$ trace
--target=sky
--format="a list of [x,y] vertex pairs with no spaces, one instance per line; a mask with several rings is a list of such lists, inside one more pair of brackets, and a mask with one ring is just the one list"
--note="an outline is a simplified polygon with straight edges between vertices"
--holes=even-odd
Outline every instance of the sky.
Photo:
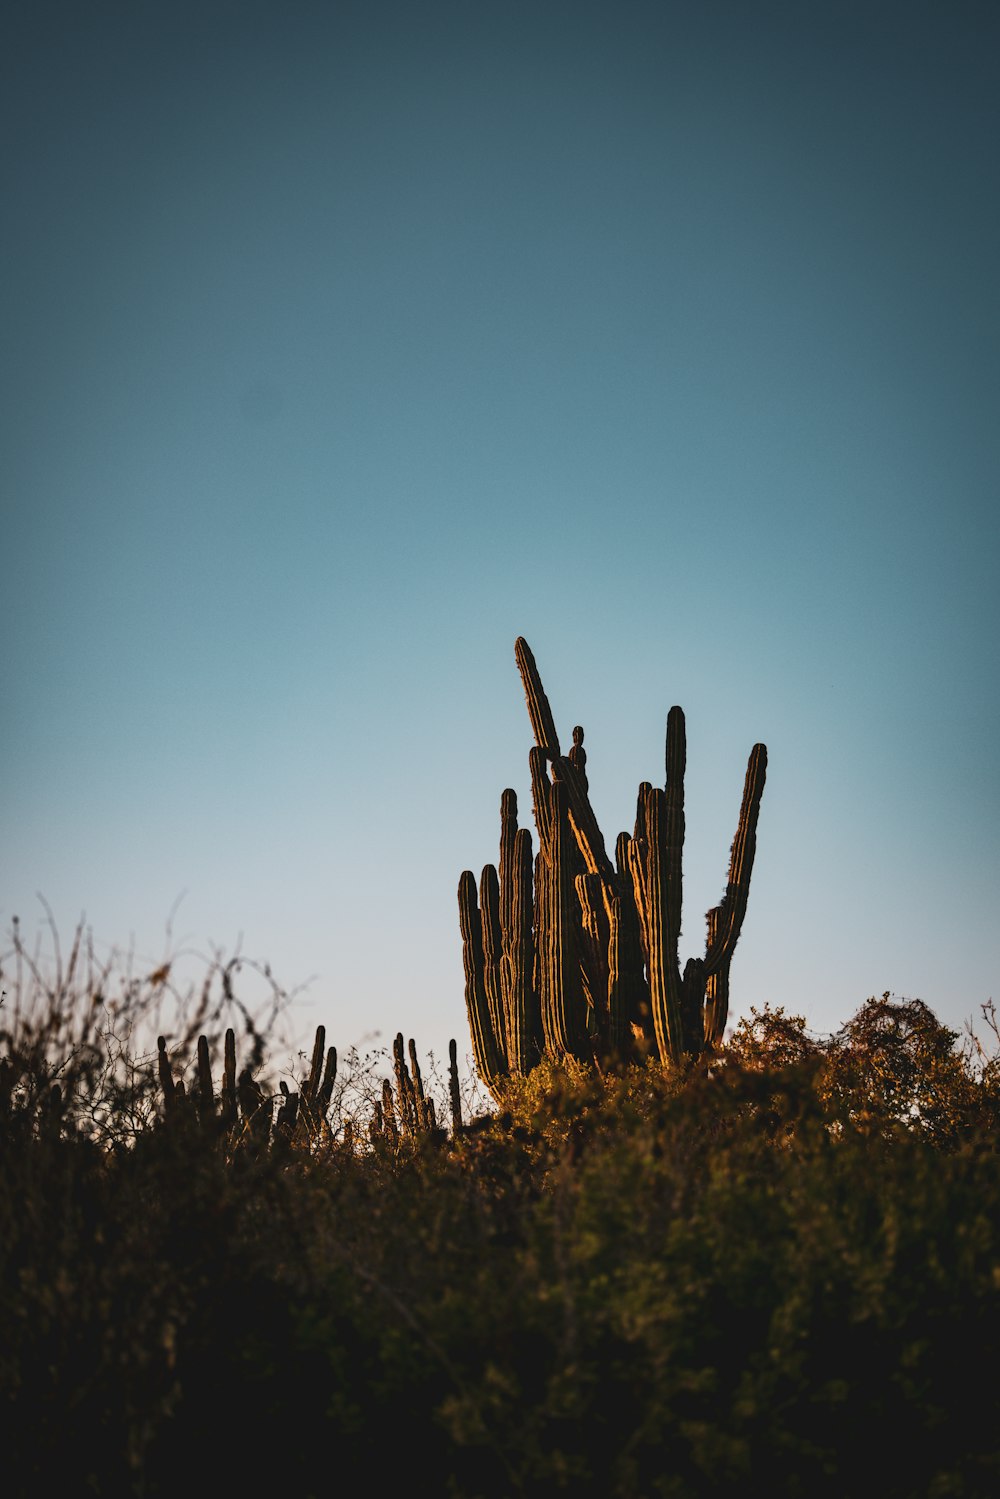
[[468,1053],[456,883],[497,856],[500,791],[512,785],[529,821],[529,723],[512,650],[519,634],[532,644],[563,741],[584,725],[593,803],[608,842],[633,823],[637,783],[662,780],[666,712],[679,702],[688,722],[683,958],[703,951],[704,913],[721,895],[751,745],[770,752],[748,913],[732,970],[732,1018],[769,1002],[832,1032],[874,993],[922,999],[957,1030],[1000,990],[997,906],[1000,467],[1000,11],[986,3],[587,3],[269,3],[63,3],[8,8],[1,49],[0,467],[4,641],[0,662],[0,927],[44,933],[44,896],[64,941],[83,915],[100,950],[132,949],[138,971],[172,952],[244,951],[298,991],[292,1015],[304,1033],[320,1021],[340,1048],[403,1030],[440,1056],[452,1035]]

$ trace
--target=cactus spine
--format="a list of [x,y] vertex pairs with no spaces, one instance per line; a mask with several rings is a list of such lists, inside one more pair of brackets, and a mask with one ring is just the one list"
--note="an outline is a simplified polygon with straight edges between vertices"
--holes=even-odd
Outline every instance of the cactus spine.
[[508,788],[502,794],[499,865],[484,868],[478,895],[471,871],[460,876],[459,901],[468,1009],[476,1069],[496,1099],[502,1098],[507,1077],[527,1074],[543,1053],[558,1061],[566,1057],[603,1062],[654,1048],[663,1066],[720,1044],[728,1014],[730,965],[745,915],[767,756],[762,743],[751,750],[724,898],[709,912],[705,957],[690,958],[681,973],[678,952],[681,922],[686,744],[684,713],[675,705],[667,715],[665,785],[640,784],[634,835],[619,834],[612,863],[590,802],[583,728],[574,727],[572,749],[563,757],[552,711],[531,648],[519,637],[514,647],[535,743],[529,754],[529,771],[539,850],[532,869],[530,833],[517,827],[516,794]]

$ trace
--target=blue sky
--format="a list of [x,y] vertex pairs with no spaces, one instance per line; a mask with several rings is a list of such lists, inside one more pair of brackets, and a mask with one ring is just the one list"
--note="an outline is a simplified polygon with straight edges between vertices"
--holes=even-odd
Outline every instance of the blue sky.
[[683,956],[702,950],[704,911],[719,898],[750,745],[764,739],[770,755],[750,909],[733,968],[733,1009],[781,1003],[829,1031],[882,990],[922,998],[956,1028],[998,990],[998,488],[1000,365],[1000,26],[994,6],[970,4],[159,4],[23,7],[3,24],[2,508],[5,536],[0,921],[39,925],[43,893],[66,934],[83,911],[100,944],[129,945],[156,966],[173,904],[175,940],[203,951],[242,944],[292,986],[315,975],[296,1013],[345,1047],[375,1030],[467,1045],[456,894],[459,873],[496,858],[500,790],[514,785],[527,817],[529,727],[512,653],[519,633],[533,645],[561,732],[585,725],[593,799],[607,837],[631,825],[637,782],[662,777],[665,713],[677,701],[687,711],[689,759]]

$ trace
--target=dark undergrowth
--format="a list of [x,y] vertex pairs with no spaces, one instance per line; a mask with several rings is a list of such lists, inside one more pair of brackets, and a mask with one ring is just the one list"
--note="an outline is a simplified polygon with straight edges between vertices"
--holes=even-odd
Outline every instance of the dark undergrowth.
[[[511,1090],[506,1107],[452,1130],[370,1135],[365,1088],[342,1093],[332,1127],[256,1152],[223,1123],[180,1108],[165,1118],[149,1061],[129,1051],[130,1086],[109,1083],[107,1034],[86,1062],[87,1026],[65,1015],[45,1041],[21,1011],[2,1039],[9,1068],[0,1131],[0,1388],[4,1492],[158,1496],[186,1491],[256,1492],[274,1471],[290,1496],[324,1495],[360,1472],[374,1488],[461,1496],[624,1495],[980,1496],[1000,1493],[1000,1167],[997,1063],[940,1025],[923,1004],[871,1000],[839,1035],[822,1043],[780,1010],[751,1017],[721,1056],[670,1076],[640,1065],[606,1076],[544,1066]],[[50,1049],[59,1034],[78,1049],[59,1058]],[[69,1003],[66,983],[51,986],[49,1002]]]

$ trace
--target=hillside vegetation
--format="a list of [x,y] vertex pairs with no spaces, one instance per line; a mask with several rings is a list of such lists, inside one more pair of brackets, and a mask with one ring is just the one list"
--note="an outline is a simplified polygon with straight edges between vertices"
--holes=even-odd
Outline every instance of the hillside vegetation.
[[[0,1120],[0,1385],[5,1491],[152,1495],[258,1488],[265,1463],[277,1465],[287,1494],[324,1495],[358,1471],[378,1490],[471,1496],[772,1494],[822,1496],[995,1495],[1000,1487],[1000,1404],[994,1372],[1000,1352],[1000,1078],[994,1054],[944,1028],[920,1001],[870,1000],[833,1039],[815,1040],[800,1018],[769,1010],[742,1023],[722,1049],[676,1065],[548,1063],[509,1081],[498,1105],[455,1126],[443,1081],[435,1110],[405,1112],[399,1063],[382,1080],[371,1058],[349,1057],[320,1108],[311,1070],[272,1103],[266,1028],[242,1016],[242,1102],[227,1115],[223,1055],[206,1055],[211,1093],[198,1092],[197,1033],[240,1013],[232,969],[219,969],[159,1057],[137,1043],[167,975],[113,987],[75,956],[52,982],[7,969]],[[242,1109],[254,1081],[265,1134]]]

